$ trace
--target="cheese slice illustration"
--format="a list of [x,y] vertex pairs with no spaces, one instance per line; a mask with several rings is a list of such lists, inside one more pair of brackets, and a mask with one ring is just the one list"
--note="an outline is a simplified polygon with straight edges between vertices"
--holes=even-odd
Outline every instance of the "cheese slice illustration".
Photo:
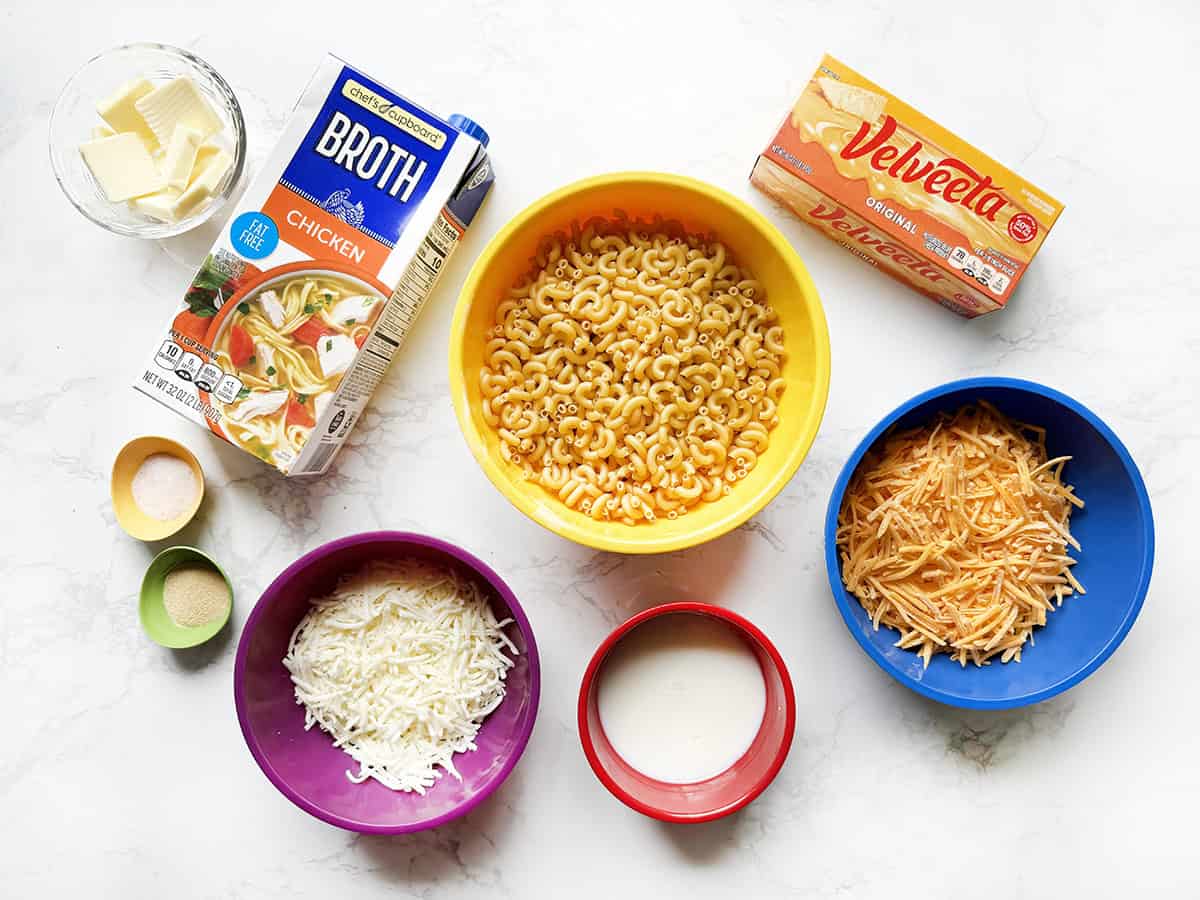
[[870,123],[877,121],[882,114],[886,103],[886,97],[871,91],[826,77],[821,77],[816,79],[825,97],[834,108],[859,117]]

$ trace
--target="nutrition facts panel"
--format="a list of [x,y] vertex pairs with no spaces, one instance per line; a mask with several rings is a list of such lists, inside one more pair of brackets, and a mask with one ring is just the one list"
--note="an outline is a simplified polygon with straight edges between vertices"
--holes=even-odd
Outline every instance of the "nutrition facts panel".
[[398,348],[433,288],[444,267],[446,260],[457,245],[461,232],[442,214],[441,213],[419,246],[416,253],[405,270],[382,317],[376,334],[391,339]]
[[361,408],[380,382],[390,361],[390,356],[385,356],[377,352],[368,352],[360,355],[356,364],[346,376],[339,390],[338,405]]
[[394,354],[398,350],[436,283],[447,259],[457,245],[462,232],[440,213],[438,218],[422,241],[398,283],[375,328],[363,346],[352,367],[346,374],[330,406],[329,424],[318,423],[319,428],[297,464],[295,474],[320,472],[329,464],[348,431],[383,377]]
[[955,246],[949,254],[950,263],[969,278],[974,280],[995,294],[1002,295],[1010,283],[1009,277],[998,271],[979,257],[974,255],[966,248]]

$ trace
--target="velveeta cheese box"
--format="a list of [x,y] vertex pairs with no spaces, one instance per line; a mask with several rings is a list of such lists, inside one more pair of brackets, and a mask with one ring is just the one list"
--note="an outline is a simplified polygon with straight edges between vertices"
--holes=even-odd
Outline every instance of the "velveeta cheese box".
[[239,203],[155,342],[134,387],[216,435],[291,476],[324,473],[351,431],[493,183],[485,130],[459,114],[442,119],[333,55],[326,57],[306,87],[273,151]]
[[752,171],[751,183],[859,257],[962,316],[972,317],[1003,309],[1062,210],[1062,204],[833,57],[826,56]]

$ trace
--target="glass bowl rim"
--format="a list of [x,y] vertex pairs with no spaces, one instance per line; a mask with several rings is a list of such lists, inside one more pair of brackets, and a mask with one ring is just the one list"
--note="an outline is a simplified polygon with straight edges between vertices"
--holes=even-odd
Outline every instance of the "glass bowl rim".
[[[55,179],[64,195],[75,209],[91,222],[111,233],[145,239],[160,239],[178,236],[204,223],[225,205],[242,179],[246,158],[246,128],[241,106],[233,89],[214,67],[196,54],[170,44],[146,41],[127,43],[111,47],[92,56],[70,75],[56,97],[48,123],[48,150]],[[226,177],[226,186],[201,212],[174,223],[160,223],[142,228],[132,228],[119,223],[102,221],[91,214],[68,185],[58,150],[54,143],[55,124],[68,93],[82,75],[92,66],[103,59],[126,51],[151,51],[184,60],[201,71],[228,100],[234,140],[232,174]]]

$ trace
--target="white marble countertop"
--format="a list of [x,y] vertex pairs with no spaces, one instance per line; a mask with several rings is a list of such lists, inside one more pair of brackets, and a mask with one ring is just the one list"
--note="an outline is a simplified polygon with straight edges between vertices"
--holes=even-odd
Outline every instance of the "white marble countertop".
[[[1195,585],[1182,571],[1196,557],[1185,514],[1197,504],[1199,348],[1197,118],[1190,114],[1200,23],[1195,7],[1142,3],[1116,15],[1088,5],[1015,2],[964,13],[958,5],[815,4],[654,5],[487,3],[453,12],[438,6],[222,3],[142,12],[42,3],[0,13],[6,45],[0,67],[0,243],[5,291],[0,363],[4,589],[0,612],[0,870],[4,897],[277,897],[676,896],[1197,896],[1194,807],[1200,796],[1192,618]],[[324,49],[334,50],[439,111],[468,111],[490,129],[499,182],[333,475],[312,486],[283,479],[131,390],[130,380],[191,273],[157,245],[112,237],[83,220],[57,191],[46,156],[46,123],[58,87],[93,52],[139,38],[190,47],[231,80],[248,113],[252,153],[263,154]],[[475,254],[510,215],[544,192],[581,176],[625,168],[677,170],[729,189],[768,214],[802,254],[823,296],[833,345],[832,387],[823,427],[809,457],[785,491],[748,525],[698,551],[626,559],[573,546],[524,519],[489,485],[460,439],[448,395],[445,348],[455,295]],[[878,416],[921,388],[982,372],[1035,378],[1080,398],[1113,425],[1139,462],[1152,495],[1158,530],[1157,572],[1140,620],[1118,653],[1088,681],[1049,703],[1010,713],[971,713],[931,704],[892,682],[856,647],[831,601],[822,562],[821,517],[842,460]],[[526,606],[542,648],[544,686],[540,716],[525,758],[496,796],[464,821],[406,839],[357,837],[305,816],[267,783],[244,746],[234,712],[230,680],[237,637],[255,598],[288,561],[332,537],[380,527],[426,531],[469,547],[501,571]],[[774,207],[746,183],[750,165],[825,49],[842,57],[1062,199],[1068,207],[1009,310],[968,324],[889,281]],[[584,762],[573,718],[583,665],[606,632],[640,605],[690,592],[741,611],[771,635],[792,667],[800,716],[791,755],[776,784],[739,816],[702,826],[668,827],[632,813],[606,793]],[[131,541],[114,524],[107,477],[117,447],[137,433],[169,433],[197,450],[211,487],[199,519],[180,535],[226,562],[238,594],[231,628],[209,647],[173,654],[146,640],[135,615],[138,580],[156,548]]]

